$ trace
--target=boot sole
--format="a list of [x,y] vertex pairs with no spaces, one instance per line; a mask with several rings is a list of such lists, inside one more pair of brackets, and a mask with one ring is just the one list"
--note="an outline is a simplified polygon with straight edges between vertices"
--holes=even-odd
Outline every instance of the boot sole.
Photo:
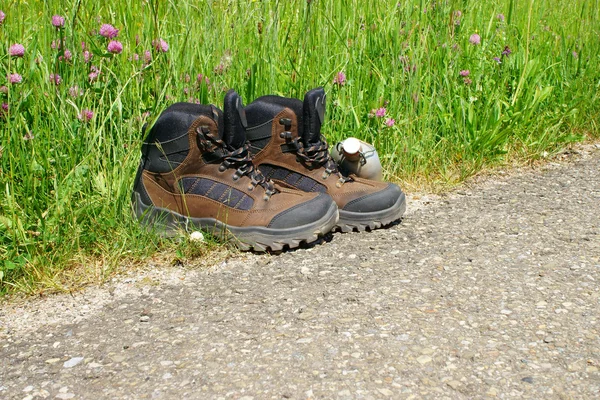
[[373,212],[364,212],[364,213],[339,210],[339,220],[334,229],[334,231],[348,232],[356,231],[360,232],[366,230],[373,230],[392,223],[400,219],[406,210],[406,198],[404,193],[401,193],[401,195],[393,206],[386,209]]
[[275,229],[258,226],[238,227],[229,225],[213,218],[203,218],[187,217],[171,210],[144,204],[139,194],[134,192],[132,200],[135,215],[143,224],[166,236],[173,236],[182,229],[188,232],[202,230],[215,236],[234,242],[241,250],[252,250],[261,252],[268,251],[279,251],[285,248],[296,248],[302,243],[311,243],[332,230],[339,218],[337,205],[333,202],[325,215],[315,222],[291,228],[281,229]]

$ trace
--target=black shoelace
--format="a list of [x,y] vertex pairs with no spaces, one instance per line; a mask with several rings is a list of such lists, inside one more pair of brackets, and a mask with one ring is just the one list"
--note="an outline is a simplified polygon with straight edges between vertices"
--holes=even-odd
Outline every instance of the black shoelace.
[[[314,169],[324,167],[323,179],[327,179],[332,174],[336,173],[339,177],[337,187],[341,186],[346,182],[353,180],[343,175],[339,170],[337,165],[329,153],[329,147],[327,142],[322,134],[319,141],[306,146],[297,138],[292,139],[292,135],[290,131],[286,131],[281,134],[286,140],[288,146],[309,169]],[[283,118],[280,122],[287,128],[292,124]]]
[[259,185],[265,189],[265,200],[269,200],[271,196],[277,192],[272,181],[267,179],[253,164],[250,152],[250,145],[247,141],[243,146],[233,150],[215,134],[211,133],[208,127],[200,126],[197,130],[197,137],[199,148],[215,161],[221,161],[219,168],[220,172],[229,169],[235,169],[232,179],[236,181],[243,176],[250,177],[250,184],[247,189],[252,190]]

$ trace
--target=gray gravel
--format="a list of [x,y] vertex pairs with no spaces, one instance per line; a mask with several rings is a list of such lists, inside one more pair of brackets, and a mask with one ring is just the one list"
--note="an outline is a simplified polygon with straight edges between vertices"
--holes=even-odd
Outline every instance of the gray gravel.
[[441,197],[412,196],[406,218],[399,225],[369,233],[335,234],[329,243],[275,256],[244,254],[207,270],[154,266],[116,279],[108,285],[79,293],[3,304],[0,314],[0,399],[72,398],[322,399],[459,398],[599,398],[600,394],[600,216],[600,151],[589,145],[572,161],[486,180]]

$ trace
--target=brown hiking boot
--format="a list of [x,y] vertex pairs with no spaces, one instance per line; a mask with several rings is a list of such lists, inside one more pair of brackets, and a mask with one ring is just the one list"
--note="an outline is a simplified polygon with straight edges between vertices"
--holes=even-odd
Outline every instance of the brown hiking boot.
[[316,240],[319,235],[327,233],[337,222],[338,214],[337,207],[329,195],[322,193],[310,193],[279,187],[262,175],[253,165],[244,131],[245,119],[240,97],[233,90],[225,96],[224,112],[215,107],[184,103],[174,104],[164,111],[150,130],[142,147],[142,158],[135,181],[132,197],[135,213],[145,223],[167,232],[182,228],[190,230],[200,229],[217,234],[229,232],[243,249],[253,248],[258,251],[282,249],[286,246],[297,247],[300,243]]
[[324,119],[325,103],[325,92],[321,87],[307,92],[304,101],[276,96],[264,96],[257,99],[245,108],[248,125],[246,129],[246,135],[251,144],[254,163],[264,175],[283,186],[300,189],[307,192],[324,192],[332,196],[339,208],[339,220],[336,228],[345,232],[356,230],[374,229],[398,220],[404,214],[406,207],[405,195],[398,186],[394,184],[363,179],[353,176],[343,176],[330,156],[327,143],[321,135],[321,125]]

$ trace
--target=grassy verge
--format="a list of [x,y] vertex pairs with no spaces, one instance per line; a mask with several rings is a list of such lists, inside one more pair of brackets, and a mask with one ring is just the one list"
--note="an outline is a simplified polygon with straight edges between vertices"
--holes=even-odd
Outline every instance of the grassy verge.
[[[328,92],[326,135],[330,143],[351,135],[376,144],[389,179],[409,184],[430,185],[457,183],[485,168],[516,158],[533,159],[573,142],[598,135],[600,63],[600,5],[598,0],[392,1],[189,1],[165,2],[154,0],[137,2],[73,0],[34,1],[5,4],[0,41],[0,293],[15,291],[33,293],[60,290],[103,279],[121,266],[139,263],[161,251],[180,257],[207,256],[217,244],[197,245],[168,241],[140,229],[130,214],[129,195],[139,155],[142,124],[150,123],[174,100],[221,104],[225,89],[236,88],[247,102],[270,93],[301,98],[306,90],[322,84]],[[102,24],[112,24],[116,32]]]

